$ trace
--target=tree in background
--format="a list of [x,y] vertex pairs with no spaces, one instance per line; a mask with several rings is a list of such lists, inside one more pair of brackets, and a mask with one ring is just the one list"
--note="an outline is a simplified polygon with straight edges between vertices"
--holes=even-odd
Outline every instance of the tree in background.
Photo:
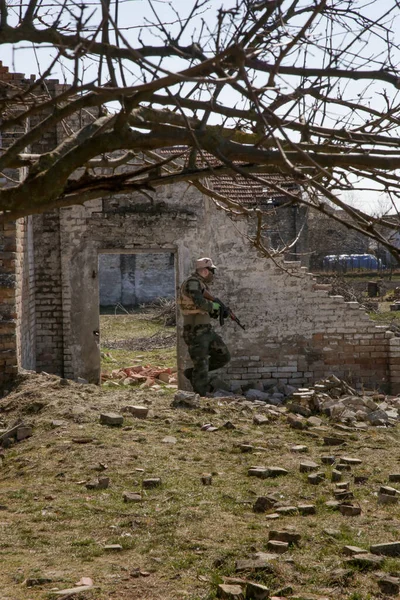
[[[346,224],[380,243],[399,259],[400,252],[391,241],[399,221],[371,215],[346,203],[346,193],[355,189],[359,195],[375,189],[387,194],[394,210],[399,193],[400,141],[399,66],[400,56],[395,34],[400,19],[399,0],[226,0],[220,8],[214,0],[159,2],[155,0],[28,0],[0,0],[0,45],[12,45],[16,52],[35,52],[39,76],[19,87],[10,82],[1,82],[2,133],[21,128],[20,137],[1,151],[0,170],[6,177],[10,170],[22,167],[27,175],[20,181],[8,179],[8,185],[0,190],[0,215],[3,220],[79,203],[106,195],[138,191],[145,194],[161,186],[187,181],[212,197],[227,213],[254,215],[257,225],[252,243],[269,255],[275,250],[266,246],[263,234],[269,214],[261,209],[249,209],[209,188],[206,177],[230,174],[243,186],[243,178],[285,193],[288,203],[300,203],[325,214],[327,201],[347,213]],[[55,124],[64,127],[66,137],[50,152],[29,152]],[[305,191],[300,195],[271,182],[270,173],[282,173]],[[64,81],[55,94],[49,93],[45,82],[61,73]],[[159,150],[168,146],[182,146],[182,151],[169,156]],[[343,222],[334,211],[328,211],[333,221]],[[71,128],[71,116],[82,115]]]

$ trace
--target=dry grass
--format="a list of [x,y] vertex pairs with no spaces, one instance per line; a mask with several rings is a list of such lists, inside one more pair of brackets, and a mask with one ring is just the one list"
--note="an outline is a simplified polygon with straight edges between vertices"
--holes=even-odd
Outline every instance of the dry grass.
[[108,374],[114,369],[127,367],[139,360],[144,364],[149,364],[162,367],[176,366],[176,327],[165,326],[161,322],[153,321],[152,317],[158,314],[156,308],[150,309],[138,309],[132,314],[114,315],[100,315],[100,322],[101,348],[102,352],[101,371]]
[[[399,471],[397,451],[399,436],[398,429],[374,429],[350,434],[345,448],[333,451],[335,456],[348,455],[362,458],[364,463],[353,472],[370,476],[366,486],[351,485],[363,515],[351,518],[325,508],[324,502],[332,498],[331,467],[323,467],[328,479],[318,486],[309,485],[306,474],[299,474],[299,462],[307,457],[319,462],[321,455],[333,452],[322,445],[322,432],[299,432],[289,428],[283,416],[273,423],[259,428],[252,423],[252,411],[233,404],[204,399],[202,410],[188,411],[171,409],[169,392],[110,390],[71,383],[67,387],[56,377],[29,375],[13,393],[0,400],[1,417],[8,426],[18,417],[34,423],[34,436],[7,449],[0,473],[0,504],[6,507],[0,513],[0,596],[2,600],[31,600],[51,598],[50,589],[70,587],[83,576],[90,576],[98,588],[81,596],[93,600],[173,599],[208,600],[215,597],[216,585],[225,576],[234,574],[234,561],[267,548],[268,529],[292,526],[302,535],[301,544],[279,558],[272,575],[248,573],[249,578],[264,582],[274,590],[290,585],[301,598],[314,593],[334,598],[371,598],[379,596],[375,574],[351,568],[347,577],[334,575],[344,565],[343,545],[350,544],[368,548],[370,544],[399,539],[400,508],[378,506],[376,494],[380,484],[387,484],[389,473]],[[255,497],[275,492],[286,504],[315,503],[318,514],[305,517],[292,516],[269,522],[264,514],[256,514],[251,510]],[[128,404],[148,403],[152,410],[147,420],[125,418],[125,428],[111,428],[99,424],[99,414],[104,411],[119,411]],[[247,468],[255,464],[274,465],[289,469],[288,477],[262,480],[247,477]],[[143,477],[162,477],[162,488],[146,491],[142,504],[125,504],[122,497],[124,491],[140,491]],[[92,467],[100,462],[108,465],[104,474],[110,477],[109,489],[88,491],[83,483],[99,475]],[[212,433],[199,430],[206,421],[219,426],[230,420],[236,429],[222,428]],[[381,569],[386,572],[400,571],[398,559],[387,559]],[[29,588],[23,582],[28,578],[44,577],[52,580]],[[259,449],[245,455],[239,451],[238,443],[250,442]],[[309,446],[307,454],[293,454],[290,446],[301,443]],[[213,485],[203,487],[200,478],[203,473],[213,473]],[[111,554],[104,549],[105,544],[121,544],[124,550]],[[84,445],[73,441],[86,435],[94,440]],[[132,571],[138,567],[149,576],[132,577]],[[164,436],[175,436],[176,445],[163,443]],[[50,422],[60,418],[65,424],[53,429]],[[337,530],[335,537],[323,533],[326,528]]]

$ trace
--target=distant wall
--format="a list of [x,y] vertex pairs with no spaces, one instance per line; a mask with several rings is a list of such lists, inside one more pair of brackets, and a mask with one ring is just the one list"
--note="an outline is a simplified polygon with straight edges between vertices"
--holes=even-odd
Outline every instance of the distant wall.
[[166,298],[175,298],[175,278],[174,253],[161,253],[115,254],[99,254],[99,284],[100,306],[115,306],[119,304],[126,306],[135,306],[155,300],[161,297]]

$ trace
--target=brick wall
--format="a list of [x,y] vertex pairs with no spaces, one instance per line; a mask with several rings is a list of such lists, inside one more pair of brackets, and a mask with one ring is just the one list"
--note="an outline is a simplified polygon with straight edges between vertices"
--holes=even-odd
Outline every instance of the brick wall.
[[[261,257],[248,243],[248,222],[242,219],[231,220],[208,199],[201,196],[198,191],[184,183],[158,190],[151,202],[134,195],[110,198],[2,225],[0,231],[0,384],[15,376],[18,366],[30,366],[73,378],[82,376],[93,382],[99,381],[99,297],[98,256],[105,253],[150,254],[161,252],[174,255],[178,285],[192,271],[196,257],[211,256],[219,267],[214,292],[231,306],[246,326],[245,332],[229,321],[221,332],[231,349],[232,361],[225,369],[225,374],[231,381],[305,384],[333,372],[360,385],[386,388],[392,384],[392,391],[400,391],[400,341],[383,327],[376,326],[356,303],[347,303],[340,297],[330,297],[300,263],[276,263]],[[68,133],[60,124],[56,131],[48,132],[44,145],[53,145]],[[178,335],[179,371],[183,369],[187,360],[186,347]],[[68,125],[76,127],[89,115],[81,114]],[[10,131],[8,143],[22,131]]]

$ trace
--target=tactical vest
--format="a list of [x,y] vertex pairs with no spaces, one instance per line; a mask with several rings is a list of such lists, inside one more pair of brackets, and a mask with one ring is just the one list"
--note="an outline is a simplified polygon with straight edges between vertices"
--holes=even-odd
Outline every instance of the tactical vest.
[[180,307],[181,311],[183,315],[190,315],[201,314],[208,315],[208,311],[206,311],[197,307],[194,302],[190,295],[186,293],[186,285],[190,279],[195,279],[199,281],[201,287],[201,291],[203,294],[204,290],[209,291],[209,287],[205,284],[203,279],[195,273],[183,282],[180,288],[178,303]]

